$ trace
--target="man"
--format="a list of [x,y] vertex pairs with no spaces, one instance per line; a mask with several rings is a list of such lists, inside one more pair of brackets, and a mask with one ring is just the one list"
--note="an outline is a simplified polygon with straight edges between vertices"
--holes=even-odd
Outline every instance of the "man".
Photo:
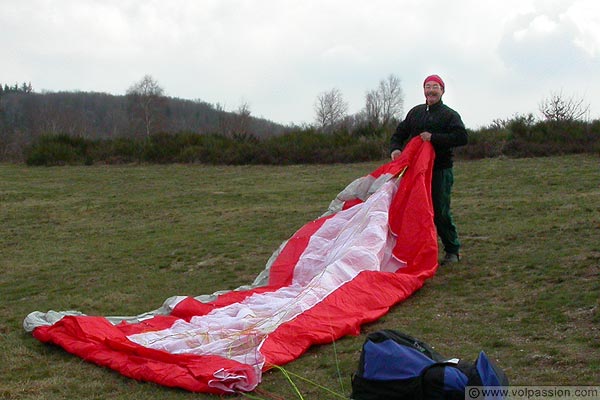
[[425,141],[430,141],[433,146],[436,155],[434,163],[432,179],[432,197],[434,212],[434,220],[438,234],[444,247],[445,255],[442,261],[442,265],[460,261],[460,243],[456,227],[453,221],[450,208],[453,179],[453,147],[466,145],[469,137],[459,114],[442,102],[442,96],[445,92],[445,85],[442,79],[437,75],[430,75],[424,81],[423,86],[426,103],[416,106],[409,111],[404,120],[398,126],[391,138],[390,152],[392,160],[398,158],[405,141],[418,135]]

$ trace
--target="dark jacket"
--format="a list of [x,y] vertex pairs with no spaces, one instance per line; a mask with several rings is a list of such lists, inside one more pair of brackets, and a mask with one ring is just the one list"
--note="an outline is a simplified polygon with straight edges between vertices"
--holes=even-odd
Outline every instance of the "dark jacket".
[[441,101],[431,106],[424,104],[418,105],[410,110],[403,121],[399,124],[391,138],[390,149],[390,153],[395,150],[401,150],[405,142],[425,131],[432,133],[431,142],[434,148],[436,155],[434,165],[434,169],[441,169],[453,167],[453,147],[466,145],[468,141],[468,135],[460,116],[457,112],[444,104]]

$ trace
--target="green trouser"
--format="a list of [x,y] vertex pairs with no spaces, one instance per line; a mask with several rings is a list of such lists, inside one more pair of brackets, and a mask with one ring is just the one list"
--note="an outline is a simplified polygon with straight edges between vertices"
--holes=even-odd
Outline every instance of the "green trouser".
[[437,231],[437,233],[441,240],[444,247],[445,252],[449,253],[458,254],[460,247],[460,243],[457,230],[453,221],[450,207],[451,203],[451,192],[454,180],[452,167],[444,169],[433,170],[432,181],[432,197],[434,212],[434,221]]

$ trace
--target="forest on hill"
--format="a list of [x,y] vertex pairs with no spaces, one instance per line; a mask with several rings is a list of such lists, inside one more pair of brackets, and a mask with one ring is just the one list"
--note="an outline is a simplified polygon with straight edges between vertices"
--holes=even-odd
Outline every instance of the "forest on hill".
[[150,94],[144,95],[131,91],[124,95],[117,95],[93,92],[51,92],[37,93],[32,90],[31,84],[0,85],[0,160],[19,160],[24,148],[43,136],[54,135],[65,135],[91,140],[122,138],[139,138],[165,132],[192,132],[200,134],[217,134],[221,135],[248,134],[260,138],[283,134],[286,130],[285,126],[265,119],[252,116],[247,105],[243,104],[237,110],[227,111],[218,104],[213,104],[200,100],[188,100]]

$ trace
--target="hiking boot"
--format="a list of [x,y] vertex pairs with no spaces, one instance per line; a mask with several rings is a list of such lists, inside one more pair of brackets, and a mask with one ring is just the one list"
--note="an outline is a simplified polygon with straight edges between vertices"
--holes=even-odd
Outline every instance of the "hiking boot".
[[459,254],[451,253],[446,253],[442,261],[441,260],[441,265],[445,265],[459,262],[460,258]]

